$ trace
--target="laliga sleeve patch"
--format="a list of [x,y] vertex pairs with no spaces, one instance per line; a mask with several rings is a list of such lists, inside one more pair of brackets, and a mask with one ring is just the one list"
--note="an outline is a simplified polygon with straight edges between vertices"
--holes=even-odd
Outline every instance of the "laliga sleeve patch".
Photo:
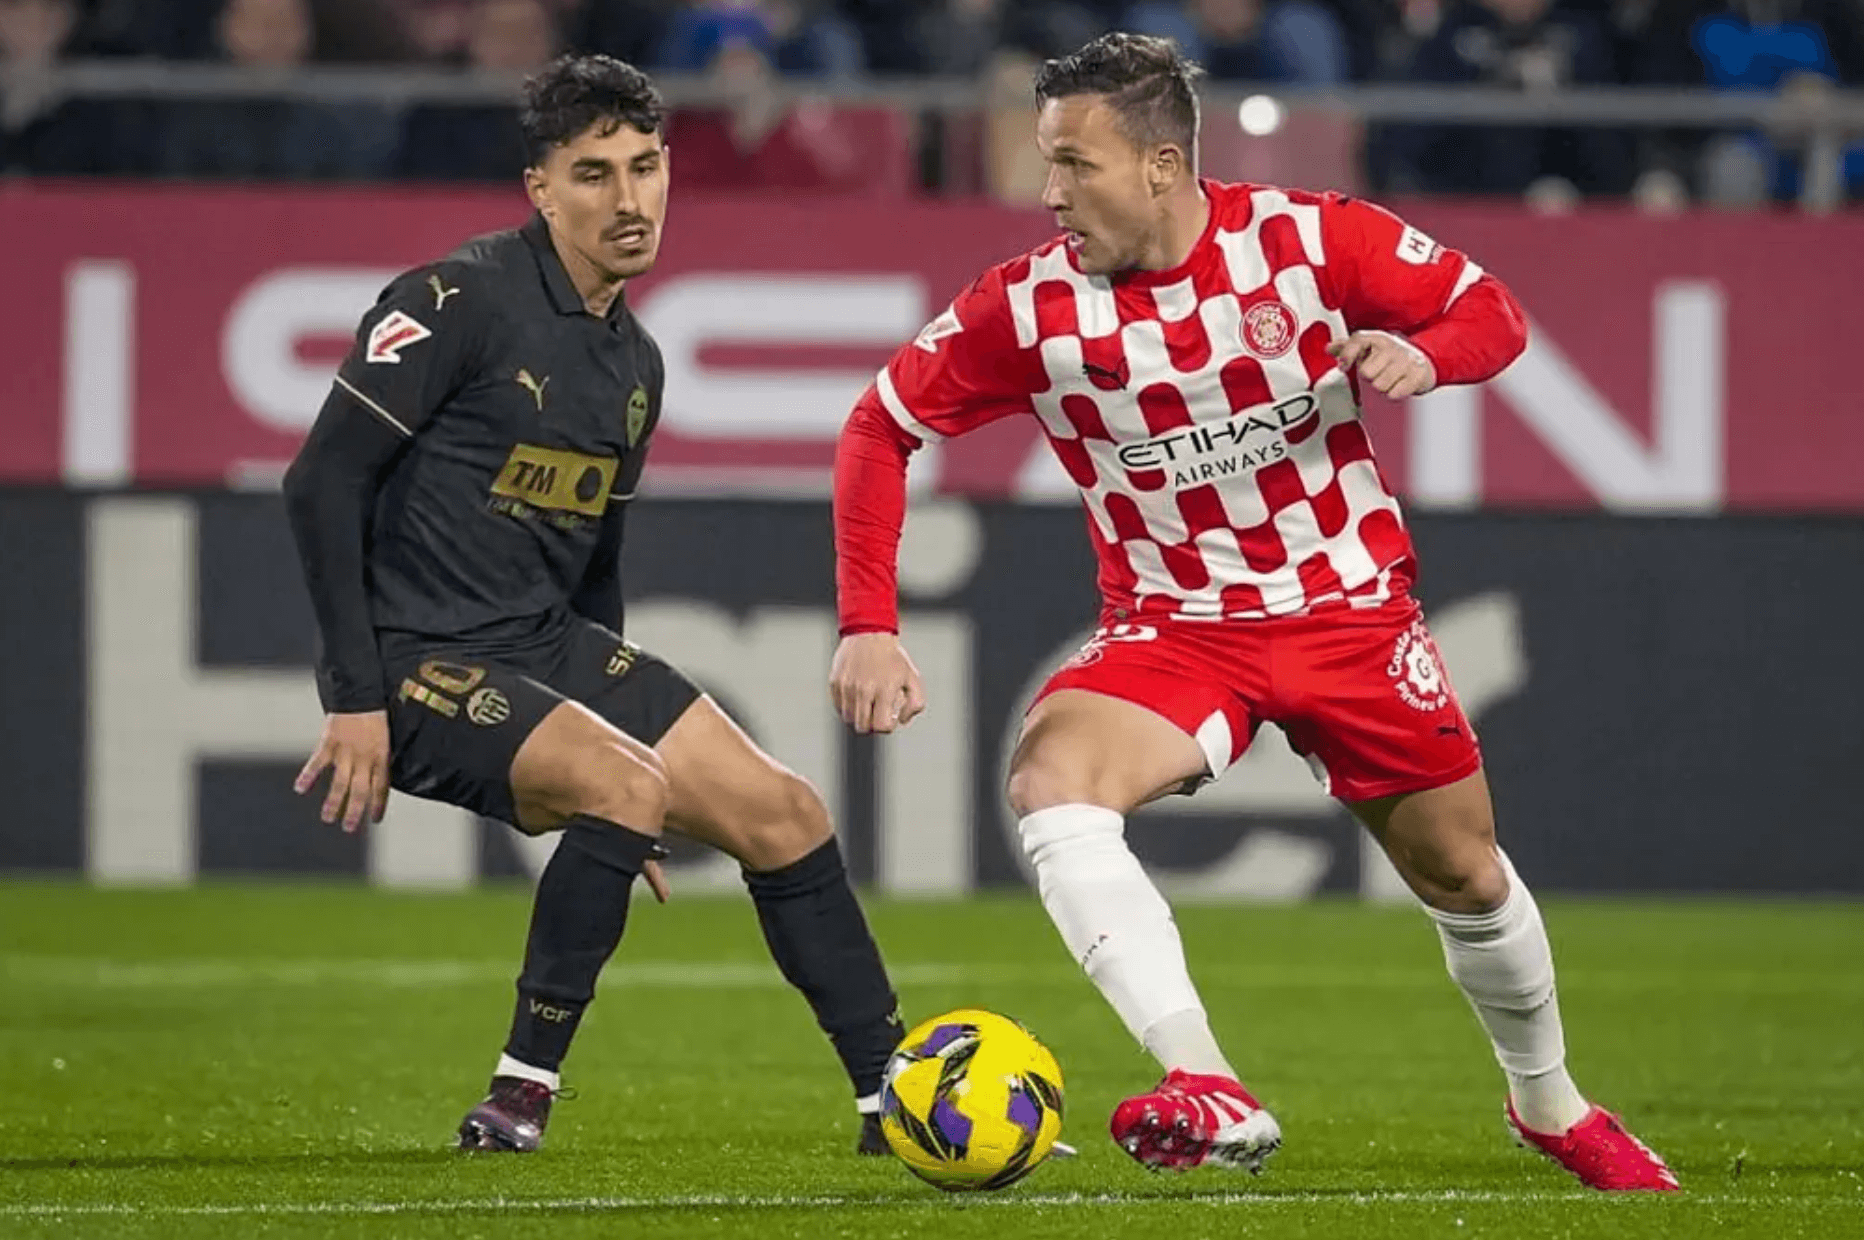
[[400,350],[432,336],[429,329],[403,311],[396,310],[380,321],[371,331],[368,337],[365,358],[367,363],[400,364]]
[[924,327],[913,342],[916,347],[928,353],[936,353],[938,340],[958,334],[963,328],[954,307],[949,307]]

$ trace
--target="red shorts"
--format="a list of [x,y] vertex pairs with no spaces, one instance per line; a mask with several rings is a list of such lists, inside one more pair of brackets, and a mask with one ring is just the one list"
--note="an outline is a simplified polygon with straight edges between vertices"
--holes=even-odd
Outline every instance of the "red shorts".
[[1133,702],[1166,718],[1199,742],[1213,778],[1242,756],[1262,722],[1278,724],[1295,750],[1307,757],[1331,795],[1346,801],[1369,800],[1447,785],[1477,771],[1481,753],[1416,601],[1403,597],[1373,611],[1332,610],[1304,617],[1212,622],[1163,619],[1106,624],[1046,683],[1036,700],[1061,689],[1083,689]]

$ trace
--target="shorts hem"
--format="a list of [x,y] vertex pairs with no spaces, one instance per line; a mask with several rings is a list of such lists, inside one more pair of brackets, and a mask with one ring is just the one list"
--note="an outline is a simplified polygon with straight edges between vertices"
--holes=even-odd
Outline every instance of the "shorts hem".
[[1482,754],[1478,751],[1467,760],[1444,773],[1409,777],[1369,784],[1355,785],[1351,790],[1339,789],[1333,793],[1335,799],[1347,803],[1369,801],[1427,791],[1450,785],[1468,777],[1483,768]]
[[[1056,692],[1065,691],[1077,691],[1095,694],[1134,705],[1156,716],[1192,740],[1194,744],[1198,742],[1196,733],[1185,728],[1181,723],[1157,708],[1155,704],[1144,700],[1136,694],[1123,693],[1107,687],[1092,687],[1068,683],[1056,684],[1051,679],[1038,694],[1024,713],[1025,720],[1038,704]],[[1206,754],[1205,770],[1210,780],[1214,780],[1224,772],[1212,769]],[[1232,754],[1231,763],[1235,760]]]

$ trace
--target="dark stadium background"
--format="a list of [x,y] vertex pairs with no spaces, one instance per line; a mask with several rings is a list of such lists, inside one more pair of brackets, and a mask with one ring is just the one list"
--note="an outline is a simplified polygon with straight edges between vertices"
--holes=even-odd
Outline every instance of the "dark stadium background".
[[[495,1234],[1003,1234],[1834,1236],[1855,1233],[1863,1149],[1864,805],[1864,426],[1854,329],[1864,253],[1864,5],[1850,0],[0,0],[0,1072],[11,1110],[0,1172],[3,1235]],[[981,268],[1047,237],[1027,87],[1034,64],[1110,27],[1168,34],[1206,62],[1204,173],[1373,196],[1512,285],[1533,321],[1530,352],[1491,384],[1367,410],[1383,469],[1407,501],[1424,567],[1419,592],[1486,749],[1505,844],[1548,908],[1577,1072],[1679,1168],[1684,1201],[1604,1209],[1502,1145],[1487,1055],[1396,877],[1272,732],[1226,780],[1136,816],[1130,837],[1171,894],[1214,1016],[1290,1129],[1290,1145],[1261,1183],[1145,1180],[1096,1131],[1113,1100],[1149,1070],[1060,949],[1025,885],[998,790],[1021,706],[1094,616],[1083,518],[1032,425],[1006,424],[925,454],[901,559],[906,636],[933,703],[909,731],[877,744],[846,733],[824,691],[835,635],[828,494],[835,430],[876,366]],[[672,101],[673,195],[661,265],[628,296],[668,356],[668,399],[625,565],[632,635],[687,669],[827,797],[910,1014],[978,1003],[1026,1018],[1061,1057],[1080,1160],[1043,1167],[1007,1213],[941,1201],[892,1167],[849,1164],[850,1119],[819,1038],[764,956],[733,865],[681,849],[672,904],[637,918],[571,1065],[586,1100],[561,1112],[547,1153],[521,1166],[460,1163],[441,1146],[495,1050],[543,842],[405,797],[361,837],[322,827],[288,782],[318,733],[310,618],[276,489],[361,311],[391,274],[521,218],[516,84],[562,49],[608,51],[651,69]]]

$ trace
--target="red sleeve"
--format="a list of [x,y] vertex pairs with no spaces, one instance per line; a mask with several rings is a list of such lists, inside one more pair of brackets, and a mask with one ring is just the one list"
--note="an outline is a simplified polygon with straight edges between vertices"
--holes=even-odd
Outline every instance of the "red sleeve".
[[858,401],[838,440],[835,469],[834,518],[840,631],[844,636],[864,632],[898,632],[897,553],[905,512],[905,477],[909,454],[926,442],[956,436],[1002,418],[1031,410],[1030,395],[1048,383],[1035,347],[1020,344],[1001,266],[971,284],[911,342],[899,348]]
[[843,636],[867,632],[898,632],[897,585],[897,552],[905,513],[907,462],[918,442],[898,427],[882,408],[874,388],[870,386],[857,403],[838,440],[835,467],[833,518],[840,631]]
[[1321,269],[1332,303],[1340,307],[1350,330],[1386,331],[1404,336],[1431,360],[1439,384],[1472,383],[1492,378],[1523,352],[1527,338],[1525,315],[1509,290],[1461,252],[1444,247],[1384,209],[1362,200],[1329,194],[1321,203],[1322,238],[1327,260]]
[[[1048,386],[1033,340],[1026,346],[1020,342],[1003,269],[998,266],[971,284],[909,343],[900,347],[876,377],[873,392],[886,416],[918,442],[959,436],[995,420],[1032,410],[1029,395]],[[1028,314],[1033,335],[1033,304]]]

